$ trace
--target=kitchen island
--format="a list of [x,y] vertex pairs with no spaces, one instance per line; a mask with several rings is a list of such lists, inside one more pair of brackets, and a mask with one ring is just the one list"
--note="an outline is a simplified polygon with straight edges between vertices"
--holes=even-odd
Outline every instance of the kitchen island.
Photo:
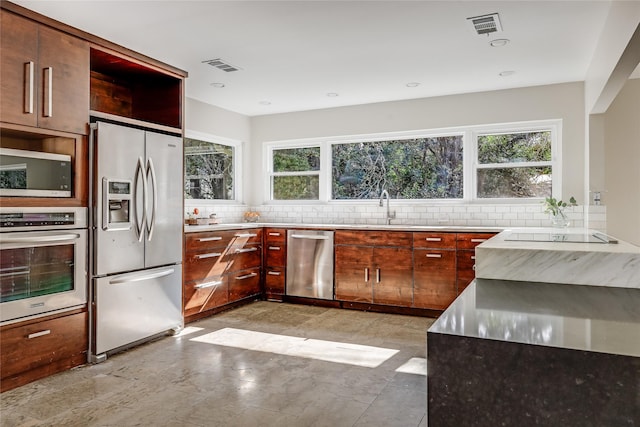
[[[427,343],[428,387],[428,420],[430,426],[494,426],[498,425],[609,426],[640,425],[640,274],[634,274],[639,265],[633,262],[640,249],[627,243],[605,244],[509,241],[507,236],[513,231],[506,231],[476,248],[478,277],[448,308],[429,329]],[[589,276],[577,273],[576,269],[606,272],[608,267],[613,281],[605,278],[600,285],[591,278],[581,285],[575,285]],[[557,282],[540,281],[549,275],[543,271],[536,276],[532,268],[544,258],[545,271],[554,271]],[[624,275],[610,262],[617,256],[627,259]],[[571,262],[579,259],[591,259],[591,266]],[[513,266],[517,264],[523,266],[521,276]],[[508,280],[495,276],[501,272]]]

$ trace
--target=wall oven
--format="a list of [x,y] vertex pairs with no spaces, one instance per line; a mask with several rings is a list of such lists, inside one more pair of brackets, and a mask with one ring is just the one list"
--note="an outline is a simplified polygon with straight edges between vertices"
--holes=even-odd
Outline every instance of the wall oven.
[[31,318],[65,311],[80,307],[87,303],[87,208],[15,208],[1,207],[0,212],[0,324],[7,324]]

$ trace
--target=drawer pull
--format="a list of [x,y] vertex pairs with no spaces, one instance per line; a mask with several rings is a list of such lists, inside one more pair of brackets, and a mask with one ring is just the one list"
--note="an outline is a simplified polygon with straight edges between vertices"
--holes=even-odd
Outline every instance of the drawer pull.
[[442,241],[442,238],[436,237],[428,237],[424,239],[427,241],[438,242]]
[[222,256],[222,253],[215,252],[217,253],[213,253],[201,254],[197,255],[197,258],[200,259],[204,259],[209,258]]
[[381,279],[381,277],[380,268],[377,268],[376,271],[376,283],[380,283]]
[[273,246],[268,247],[269,250],[273,250],[278,251],[282,248],[274,246]]
[[277,271],[270,271],[266,273],[269,275],[280,276],[281,274],[281,272]]
[[271,236],[279,236],[282,234],[278,232],[269,232],[268,235]]
[[248,275],[239,276],[235,279],[239,280],[242,280],[250,278],[257,276],[257,273],[253,272],[254,273],[246,274]]
[[236,253],[246,253],[256,251],[259,249],[256,247],[252,247],[254,248],[250,248],[236,249]]
[[194,287],[196,289],[201,289],[213,287],[221,285],[224,282],[220,281],[214,281],[210,282],[207,282],[199,284]]
[[47,335],[51,333],[51,331],[49,330],[43,330],[43,331],[32,333],[28,335],[28,339],[31,339]]
[[257,234],[253,233],[243,233],[239,234],[236,234],[235,237],[242,238],[246,238],[257,237]]
[[470,258],[473,260],[477,259],[476,258],[475,255],[472,255]]
[[365,268],[364,271],[364,281],[367,282],[369,281],[369,268]]
[[216,237],[199,238],[198,241],[201,242],[217,241],[222,240],[222,237],[218,236],[214,236]]
[[442,254],[426,254],[426,257],[429,258],[442,258]]
[[489,239],[483,238],[472,238],[470,241],[473,243],[479,243],[487,241]]

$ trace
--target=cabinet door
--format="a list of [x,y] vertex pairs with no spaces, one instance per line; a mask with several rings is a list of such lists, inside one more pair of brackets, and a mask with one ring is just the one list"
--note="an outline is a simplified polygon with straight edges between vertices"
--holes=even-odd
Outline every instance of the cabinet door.
[[412,250],[408,248],[383,248],[375,247],[374,252],[373,291],[373,303],[382,304],[404,306],[411,306],[413,299],[412,256]]
[[457,294],[459,295],[475,278],[475,250],[457,250]]
[[414,252],[414,306],[419,308],[444,309],[457,297],[456,285],[456,251],[450,250],[428,250],[416,249]]
[[373,302],[372,281],[372,272],[373,248],[369,247],[355,246],[335,246],[335,296],[337,300],[353,301],[360,302]]
[[1,86],[0,107],[0,121],[35,127],[37,123],[37,81],[38,74],[36,70],[38,49],[38,24],[8,12],[0,10],[0,82]]
[[89,54],[89,44],[83,40],[44,26],[40,26],[39,33],[39,67],[37,71],[41,80],[38,89],[39,108],[38,127],[86,135],[89,116],[89,77],[90,73]]

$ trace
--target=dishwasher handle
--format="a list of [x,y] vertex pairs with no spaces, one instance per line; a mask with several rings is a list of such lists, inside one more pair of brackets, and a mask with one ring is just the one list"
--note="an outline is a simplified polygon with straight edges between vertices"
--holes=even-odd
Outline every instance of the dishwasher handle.
[[289,237],[297,239],[323,240],[328,240],[330,236],[322,235],[307,235],[297,234],[293,234]]

